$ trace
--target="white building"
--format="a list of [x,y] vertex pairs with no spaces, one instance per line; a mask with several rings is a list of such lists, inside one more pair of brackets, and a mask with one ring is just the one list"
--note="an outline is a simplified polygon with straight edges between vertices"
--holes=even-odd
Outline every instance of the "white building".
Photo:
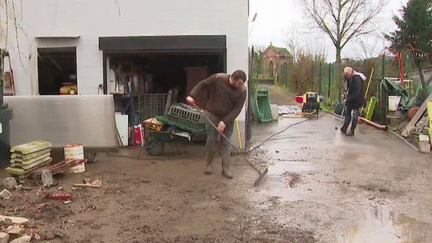
[[[248,0],[220,0],[216,1],[200,0],[94,0],[90,1],[78,0],[9,0],[0,2],[0,48],[9,51],[11,67],[13,71],[16,95],[58,95],[61,87],[70,84],[77,84],[77,95],[86,95],[109,94],[116,89],[109,84],[113,74],[109,69],[116,69],[118,73],[126,75],[131,69],[135,75],[145,77],[144,72],[152,74],[153,86],[149,92],[165,93],[172,88],[178,88],[180,101],[197,82],[205,77],[217,72],[232,72],[238,69],[248,71]],[[245,120],[244,110],[239,117],[241,125]]]

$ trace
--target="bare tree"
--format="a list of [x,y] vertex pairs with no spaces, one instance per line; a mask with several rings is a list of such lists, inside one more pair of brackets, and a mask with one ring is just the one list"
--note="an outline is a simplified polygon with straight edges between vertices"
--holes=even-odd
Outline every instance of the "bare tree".
[[385,39],[381,37],[381,36],[377,34],[377,35],[373,34],[375,35],[369,36],[371,37],[366,39],[362,38],[357,38],[353,40],[353,44],[351,47],[352,51],[356,53],[352,56],[355,58],[360,59],[368,59],[372,58],[378,54],[376,53],[381,53],[386,50],[385,49]]
[[[285,45],[292,55],[295,62],[299,60],[297,59],[300,55],[310,55],[323,57],[327,56],[325,49],[326,44],[324,39],[316,33],[307,30],[302,24],[294,22],[285,29],[283,33],[284,35],[284,41]],[[313,45],[311,41],[311,40],[313,40]]]
[[304,40],[303,39],[304,34],[300,33],[300,29],[291,25],[284,32],[284,41],[287,48],[290,52],[293,57],[293,60],[297,61],[297,56],[303,47]]
[[356,37],[374,32],[377,28],[371,24],[373,21],[382,10],[386,0],[301,0],[307,13],[319,29],[328,35],[336,49],[336,62],[340,64],[341,58],[341,51],[350,40]]

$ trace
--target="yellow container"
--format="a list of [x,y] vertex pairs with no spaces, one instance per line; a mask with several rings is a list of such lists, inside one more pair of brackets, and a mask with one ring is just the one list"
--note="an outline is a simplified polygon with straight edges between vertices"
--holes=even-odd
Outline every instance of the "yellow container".
[[432,119],[432,102],[427,102],[426,106],[427,108],[427,113],[429,121],[431,121]]
[[429,141],[432,145],[432,128],[428,128],[429,140]]

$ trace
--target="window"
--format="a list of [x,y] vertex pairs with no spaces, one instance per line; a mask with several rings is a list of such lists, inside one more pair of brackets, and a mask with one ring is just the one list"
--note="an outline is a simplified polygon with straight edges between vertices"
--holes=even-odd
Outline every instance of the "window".
[[70,48],[38,48],[38,70],[39,92],[40,95],[49,95],[72,94],[77,94],[77,75],[76,54],[76,50],[75,46]]

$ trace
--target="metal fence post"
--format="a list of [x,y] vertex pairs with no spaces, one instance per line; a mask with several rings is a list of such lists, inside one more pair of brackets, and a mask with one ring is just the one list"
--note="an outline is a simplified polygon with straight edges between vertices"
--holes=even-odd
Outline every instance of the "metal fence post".
[[331,94],[331,86],[332,70],[332,65],[333,64],[329,63],[329,67],[328,80],[328,97],[330,100],[331,96],[330,96]]
[[322,93],[322,86],[321,88],[322,84],[322,62],[320,62],[319,65],[319,92],[318,92],[320,96]]

